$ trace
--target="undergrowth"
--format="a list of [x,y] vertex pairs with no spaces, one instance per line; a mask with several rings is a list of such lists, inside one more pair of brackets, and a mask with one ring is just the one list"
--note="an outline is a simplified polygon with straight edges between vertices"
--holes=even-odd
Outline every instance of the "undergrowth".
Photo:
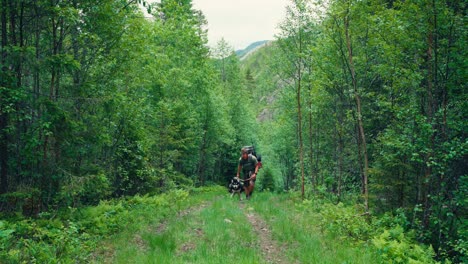
[[35,219],[18,216],[0,220],[0,263],[88,263],[93,259],[100,258],[92,254],[98,243],[104,239],[117,233],[136,222],[144,224],[159,220],[180,210],[191,205],[205,193],[220,192],[219,186],[209,188],[200,188],[189,191],[199,194],[190,199],[188,190],[174,190],[162,195],[152,196],[137,196],[105,201],[101,201],[97,206],[81,208],[71,208],[60,213],[52,212],[43,212]]
[[[432,247],[421,244],[415,238],[414,231],[408,228],[406,217],[402,211],[376,216],[366,213],[363,207],[356,203],[347,204],[340,202],[336,204],[330,202],[323,198],[312,198],[301,201],[296,201],[295,208],[299,211],[309,214],[316,219],[318,226],[323,233],[331,235],[337,238],[341,241],[345,241],[351,243],[356,246],[367,246],[377,253],[378,259],[375,263],[409,263],[416,264],[439,263],[434,260],[435,253]],[[451,263],[446,259],[444,263]]]

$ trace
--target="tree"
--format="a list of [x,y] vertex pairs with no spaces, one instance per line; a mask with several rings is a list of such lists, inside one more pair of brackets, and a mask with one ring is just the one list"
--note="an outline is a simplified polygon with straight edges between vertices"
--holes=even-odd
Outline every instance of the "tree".
[[234,49],[226,42],[224,38],[221,38],[218,42],[213,52],[213,55],[216,60],[220,61],[221,65],[220,66],[221,73],[220,71],[221,79],[224,83],[227,79],[226,74],[226,61],[230,55],[231,56],[234,52]]
[[1,28],[2,33],[1,38],[2,39],[1,43],[0,68],[1,72],[0,91],[2,96],[0,102],[0,152],[1,156],[0,161],[0,184],[1,182],[0,194],[6,193],[8,189],[8,161],[9,157],[8,148],[7,141],[8,143],[8,137],[6,129],[8,125],[8,113],[6,107],[7,103],[4,98],[8,98],[5,94],[8,85],[8,81],[7,83],[9,73],[7,69],[7,48],[8,44],[7,31],[7,0],[2,0],[2,6],[0,10]]
[[293,1],[293,5],[287,7],[287,16],[281,27],[281,33],[279,36],[279,45],[287,58],[290,68],[286,78],[291,78],[294,83],[294,87],[296,94],[297,124],[297,129],[299,153],[299,161],[301,180],[302,197],[304,200],[304,173],[304,154],[303,131],[303,108],[302,89],[306,69],[310,69],[310,61],[307,61],[307,50],[310,49],[311,42],[312,24],[311,18],[308,8],[307,1],[300,0],[296,1]]
[[364,165],[362,172],[363,176],[363,182],[362,182],[364,198],[364,206],[367,213],[369,209],[368,200],[368,175],[369,165],[366,139],[362,117],[362,106],[360,93],[359,93],[355,66],[353,60],[354,55],[351,41],[350,30],[350,2],[348,1],[344,19],[344,25],[346,44],[348,55],[348,69],[351,77],[356,107],[357,124],[359,133],[359,138],[358,142],[359,152],[362,153],[362,157]]

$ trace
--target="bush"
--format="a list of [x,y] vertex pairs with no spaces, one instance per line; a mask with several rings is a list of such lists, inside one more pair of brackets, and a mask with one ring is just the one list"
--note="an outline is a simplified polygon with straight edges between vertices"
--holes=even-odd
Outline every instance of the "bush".
[[66,208],[71,207],[77,207],[83,205],[94,205],[98,204],[101,199],[105,199],[111,194],[110,187],[110,183],[108,179],[104,174],[100,173],[100,174],[80,176],[71,176],[65,184],[61,186],[60,191],[55,198],[55,203],[62,207]]
[[21,187],[19,191],[15,192],[12,192],[0,195],[0,211],[10,215],[16,213],[21,212],[25,216],[35,216],[40,212],[41,208],[41,198],[40,191],[35,188]]
[[[395,215],[388,213],[378,218],[363,213],[362,208],[344,205],[342,202],[335,205],[320,199],[312,203],[320,217],[319,224],[323,232],[328,232],[337,235],[344,240],[351,240],[357,243],[365,243],[370,242],[380,254],[386,263],[434,263],[434,251],[431,246],[425,247],[419,244],[413,237],[414,231],[410,230],[406,232],[404,227],[409,227],[410,224],[405,215],[403,210],[397,210]],[[306,200],[298,207],[304,207],[311,203]]]
[[174,190],[168,193],[156,196],[136,196],[125,199],[102,201],[97,206],[77,209],[71,208],[66,212],[53,216],[49,213],[40,213],[37,219],[22,219],[14,221],[0,220],[0,263],[86,263],[99,240],[117,232],[130,223],[142,220],[134,217],[137,212],[152,212],[156,209],[161,217],[168,212],[179,210],[189,196],[187,191],[181,190]]
[[371,236],[373,228],[368,222],[367,215],[360,211],[357,211],[354,207],[346,206],[342,203],[335,205],[328,203],[324,203],[319,210],[321,218],[320,225],[322,229],[336,234],[344,238],[350,238],[356,241],[367,241]]
[[262,173],[260,184],[261,182],[261,188],[259,189],[266,191],[274,191],[276,190],[276,186],[272,171],[268,166],[267,168],[265,168],[263,175]]
[[384,230],[381,234],[376,236],[372,239],[372,243],[378,250],[382,258],[390,263],[412,263],[414,264],[421,263],[419,264],[434,263],[433,257],[434,253],[432,247],[424,248],[408,238],[405,234],[403,228],[397,225],[395,228],[388,230]]
[[52,260],[59,260],[64,263],[79,262],[85,262],[91,249],[95,248],[95,243],[90,236],[78,227],[79,225],[70,221],[63,223],[59,221],[43,221],[24,220],[13,223],[4,221],[0,221],[0,259],[5,263],[46,263],[55,262]]

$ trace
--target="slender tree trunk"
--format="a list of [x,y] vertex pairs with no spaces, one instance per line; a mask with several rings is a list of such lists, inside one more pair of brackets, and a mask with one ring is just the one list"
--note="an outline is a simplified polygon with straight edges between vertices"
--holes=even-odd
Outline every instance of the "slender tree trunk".
[[[161,118],[160,122],[159,133],[159,137],[161,141],[159,144],[159,168],[162,169],[164,168],[164,163],[163,156],[165,152],[165,142],[162,142],[162,140],[166,139],[165,132],[166,131],[165,118],[164,113],[165,109],[161,109],[160,112],[160,118]],[[161,186],[160,184],[161,188],[163,183],[162,181],[164,180],[161,180]]]
[[[399,201],[398,205],[400,208],[404,208],[405,204],[404,205],[405,191],[405,184],[400,184],[399,189]],[[400,182],[403,183],[406,178],[406,171],[403,169],[399,169],[399,174]],[[405,164],[407,164],[406,162],[405,160]]]
[[[66,36],[64,19],[60,18],[57,23],[57,25],[60,29],[56,44],[56,51],[57,55],[61,55],[63,52],[63,40],[64,40]],[[60,138],[55,136],[53,139],[54,139],[54,146],[53,144],[54,152],[54,156],[55,164],[59,164],[61,159],[61,146]],[[60,90],[61,78],[61,67],[57,65],[56,72],[56,77],[55,90],[54,94],[55,102],[59,100],[60,93],[59,95]],[[60,131],[54,131],[54,134],[56,134]]]
[[[6,129],[8,125],[8,114],[4,111],[3,106],[0,105],[0,186],[0,193],[2,194],[8,191],[8,151],[8,135]],[[8,44],[7,25],[7,0],[3,0],[0,8],[1,16],[1,46],[2,50],[1,57],[1,64],[5,65],[7,57],[7,53],[6,48]],[[7,86],[4,76],[5,78],[8,70],[4,65],[1,69],[1,75],[3,75],[0,81],[0,86]]]
[[[302,123],[302,115],[301,100],[302,66],[302,60],[300,59],[297,66],[297,84],[296,95],[297,103],[298,125],[299,147],[300,162],[301,176],[301,189],[302,199],[304,199],[305,192],[304,185],[305,185],[304,180],[304,161],[303,146]],[[300,34],[299,41],[299,52],[301,55],[302,51],[302,44],[301,33],[298,34]]]
[[[49,97],[52,102],[55,98],[55,93],[56,73],[56,69],[55,60],[52,64],[51,74],[50,85]],[[52,18],[52,45],[51,49],[52,51],[52,55],[54,58],[56,54],[57,56],[57,27],[56,23],[55,18]]]
[[356,105],[356,110],[358,130],[360,141],[360,146],[357,147],[362,151],[364,165],[362,174],[363,176],[363,183],[362,181],[364,196],[364,206],[367,213],[369,209],[368,200],[368,159],[366,141],[362,117],[362,111],[361,100],[357,85],[357,81],[355,71],[355,67],[353,61],[353,54],[350,35],[349,32],[349,19],[350,21],[349,12],[349,6],[348,8],[348,12],[345,18],[345,33],[348,55],[349,71],[351,75],[352,80],[352,84],[354,92],[354,97]]
[[337,126],[338,132],[337,130],[338,142],[338,149],[337,153],[338,157],[338,186],[337,195],[339,200],[341,200],[342,177],[343,173],[343,158],[344,146],[343,139],[342,126],[341,128],[342,121],[340,117],[339,116],[338,128]]
[[[309,162],[312,185],[313,190],[315,190],[315,185],[316,177],[315,173],[313,169],[313,161],[314,163],[313,154],[313,149],[314,151],[313,142],[313,119],[312,106],[313,108],[312,101],[312,86],[309,80],[308,83],[308,92],[307,96],[308,100],[308,104],[309,112],[308,110],[309,140]],[[310,65],[308,68],[309,79],[312,73],[312,71]]]
[[221,78],[222,76],[222,81],[225,82],[226,82],[226,78],[225,67],[225,62],[226,58],[224,56],[222,59],[222,73],[220,74],[222,74]]
[[[21,155],[21,151],[23,144],[21,135],[25,129],[27,121],[22,120],[20,112],[21,113],[22,109],[25,109],[25,101],[20,101],[15,104],[16,110],[16,117],[15,121],[16,127],[16,137],[14,140],[16,148],[15,151],[16,167],[14,176],[15,182],[21,182],[22,168],[23,160],[23,155]],[[18,27],[13,27],[13,35],[18,36],[13,38],[13,45],[22,48],[24,47],[24,36],[23,32],[24,18],[24,7],[25,3],[21,1],[14,9],[18,11],[18,15],[16,12],[10,12],[12,16],[17,16],[17,19],[13,19],[16,25],[16,20],[18,20]],[[15,63],[16,89],[22,89],[23,83],[23,59],[19,58]]]
[[[34,40],[35,44],[35,60],[39,62],[41,52],[40,45],[41,33],[40,35],[41,27],[41,15],[37,3],[34,6],[34,30],[35,36]],[[32,99],[33,105],[37,105],[40,95],[40,69],[36,67],[33,71],[33,92]],[[40,163],[39,159],[35,159],[30,165],[30,169],[33,174],[41,174],[44,164]],[[42,115],[42,111],[40,107],[32,110],[31,117],[32,115],[31,124],[35,124],[40,119]],[[40,144],[34,150],[36,153],[40,153]],[[42,137],[42,128],[39,133],[39,141]]]
[[[310,146],[309,153],[309,159],[310,169],[312,184],[313,189],[315,190],[316,186],[315,185],[316,179],[316,175],[315,175],[313,163],[314,163],[313,152],[313,127],[312,120],[313,120],[311,111],[309,111],[309,142]],[[312,107],[312,103],[310,102],[309,106]]]
[[[200,184],[203,186],[205,184],[206,160],[206,152],[207,142],[206,123],[205,125],[205,129],[203,134],[201,150],[200,151],[200,160],[198,168],[198,173],[200,181]],[[208,122],[208,120],[205,121]]]
[[319,123],[316,122],[315,127],[314,137],[315,139],[315,154],[313,167],[315,175],[316,175],[316,182],[315,184],[316,186],[325,184],[324,183],[324,180],[323,173],[321,174],[317,173],[319,172],[319,167],[320,147],[320,143],[319,145],[320,139],[320,135],[321,131],[320,130]]
[[0,162],[0,186],[0,194],[6,193],[8,189],[8,156],[8,149],[7,151],[8,143],[7,145],[8,139],[6,131],[6,129],[8,121],[8,117],[6,113],[1,113],[0,116],[0,157],[1,155]]
[[423,224],[428,228],[431,214],[431,206],[430,196],[432,193],[433,184],[437,184],[432,181],[432,175],[433,173],[432,166],[428,166],[431,162],[434,156],[435,144],[437,129],[436,121],[434,116],[437,111],[437,103],[434,97],[434,92],[437,88],[437,74],[436,70],[437,64],[437,38],[436,36],[437,20],[435,5],[435,1],[433,0],[429,2],[430,6],[427,8],[430,12],[429,21],[429,30],[427,38],[427,49],[426,53],[427,73],[426,102],[426,114],[428,122],[433,127],[433,132],[429,140],[429,150],[425,157],[424,189],[424,215]]
[[[298,125],[299,141],[300,161],[302,185],[301,186],[302,199],[304,199],[305,190],[304,189],[304,184],[305,186],[304,179],[304,159],[303,148],[302,127],[302,119],[301,98],[300,94],[301,90],[301,85],[300,76],[298,81],[297,92],[297,97],[298,117]],[[299,76],[301,75],[300,70],[299,71]]]

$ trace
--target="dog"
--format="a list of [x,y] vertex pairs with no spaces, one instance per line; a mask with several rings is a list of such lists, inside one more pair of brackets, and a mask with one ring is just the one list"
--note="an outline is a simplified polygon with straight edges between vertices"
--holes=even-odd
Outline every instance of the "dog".
[[231,197],[233,197],[236,193],[239,197],[239,200],[242,200],[241,193],[242,192],[244,191],[244,187],[242,182],[239,178],[235,177],[231,179],[229,185],[229,192],[231,193]]

